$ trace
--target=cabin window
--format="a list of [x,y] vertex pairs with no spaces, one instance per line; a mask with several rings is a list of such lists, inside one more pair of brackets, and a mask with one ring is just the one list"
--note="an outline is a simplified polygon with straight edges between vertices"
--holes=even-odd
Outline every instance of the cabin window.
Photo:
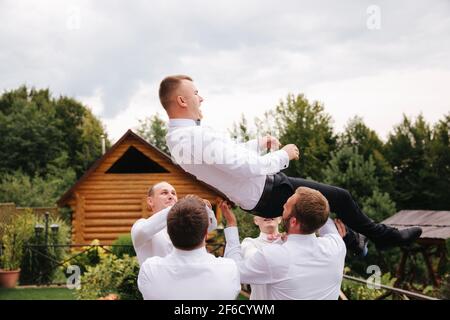
[[152,173],[168,173],[170,172],[159,164],[149,158],[144,154],[134,147],[130,146],[127,150],[106,172],[107,174],[111,173],[120,174]]

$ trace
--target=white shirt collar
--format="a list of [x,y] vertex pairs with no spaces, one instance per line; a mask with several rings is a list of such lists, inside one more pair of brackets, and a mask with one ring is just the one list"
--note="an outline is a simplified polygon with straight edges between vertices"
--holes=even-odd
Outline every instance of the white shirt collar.
[[313,241],[318,238],[317,237],[315,233],[311,233],[313,234],[289,234],[287,238],[287,241],[303,242],[306,241]]
[[175,119],[169,119],[169,127],[186,127],[195,126],[197,125],[196,121],[195,121],[191,119],[184,119],[179,118]]
[[188,256],[201,256],[208,253],[205,246],[192,250],[184,250],[174,247],[172,253],[176,255],[185,257]]

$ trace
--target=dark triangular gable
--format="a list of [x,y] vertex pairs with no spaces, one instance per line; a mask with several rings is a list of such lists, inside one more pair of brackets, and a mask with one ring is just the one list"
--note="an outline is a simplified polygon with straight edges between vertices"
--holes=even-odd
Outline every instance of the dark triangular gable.
[[152,160],[136,148],[134,146],[130,146],[124,154],[104,173],[110,174],[112,173],[119,174],[154,173],[168,173],[170,172],[156,162]]

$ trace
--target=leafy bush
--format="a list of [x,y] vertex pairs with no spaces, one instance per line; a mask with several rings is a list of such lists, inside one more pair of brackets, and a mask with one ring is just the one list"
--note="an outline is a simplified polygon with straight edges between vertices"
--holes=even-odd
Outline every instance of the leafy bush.
[[99,241],[94,239],[91,243],[91,246],[87,246],[83,247],[81,252],[77,249],[72,249],[70,255],[73,257],[63,265],[65,269],[71,265],[75,265],[79,267],[82,275],[87,271],[89,267],[93,267],[97,265],[101,261],[102,257],[106,256],[107,254],[106,250],[101,247],[94,245],[99,245]]
[[134,249],[131,237],[131,234],[120,235],[113,243],[111,252],[112,251],[118,258],[122,258],[125,254],[131,257],[136,255],[136,253]]
[[[387,291],[382,289],[377,289],[371,288],[367,285],[359,283],[344,279],[342,283],[342,292],[346,295],[348,299],[353,300],[374,300],[384,294]],[[380,284],[391,286],[396,282],[396,278],[391,278],[391,273],[386,273],[381,276],[380,280]]]
[[65,249],[60,247],[53,247],[52,244],[64,244],[68,243],[70,235],[70,228],[64,221],[59,218],[49,217],[49,225],[54,224],[59,224],[59,230],[57,234],[52,234],[49,229],[48,242],[49,247],[32,247],[26,245],[45,244],[45,236],[44,232],[38,235],[35,234],[34,228],[36,224],[44,225],[44,216],[36,216],[31,209],[25,209],[22,213],[14,215],[9,223],[1,225],[2,231],[2,242],[5,249],[0,259],[0,266],[6,270],[21,269],[20,280],[20,284],[43,283],[48,283],[52,282],[57,267],[55,262],[63,260],[65,253]]
[[112,254],[108,254],[101,257],[101,262],[93,267],[87,267],[87,271],[81,278],[81,287],[76,291],[75,296],[80,300],[86,300],[97,299],[112,294],[116,294],[122,299],[142,299],[137,286],[137,278],[139,270],[139,265],[136,257],[130,257],[124,254],[123,258],[119,258]]
[[450,274],[448,274],[443,277],[440,289],[439,295],[441,299],[443,299],[450,300]]
[[21,214],[14,215],[9,223],[1,225],[2,231],[2,244],[4,249],[0,258],[0,267],[6,270],[16,270],[20,268],[23,256],[23,248],[30,238],[34,231],[34,216],[32,210],[26,210]]

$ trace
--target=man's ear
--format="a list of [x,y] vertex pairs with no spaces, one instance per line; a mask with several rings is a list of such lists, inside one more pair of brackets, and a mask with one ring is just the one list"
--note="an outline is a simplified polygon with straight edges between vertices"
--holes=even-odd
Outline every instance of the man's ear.
[[253,219],[255,225],[259,226],[258,221],[257,223],[258,220],[256,216],[254,216]]
[[146,202],[147,202],[148,210],[149,208],[152,212],[153,210],[153,201],[152,197],[148,196],[147,197]]
[[292,227],[296,227],[298,225],[300,228],[300,224],[296,218],[297,217],[292,217],[289,222],[290,224],[291,229]]
[[182,107],[186,107],[187,105],[184,97],[182,96],[177,96],[176,99],[177,104]]

